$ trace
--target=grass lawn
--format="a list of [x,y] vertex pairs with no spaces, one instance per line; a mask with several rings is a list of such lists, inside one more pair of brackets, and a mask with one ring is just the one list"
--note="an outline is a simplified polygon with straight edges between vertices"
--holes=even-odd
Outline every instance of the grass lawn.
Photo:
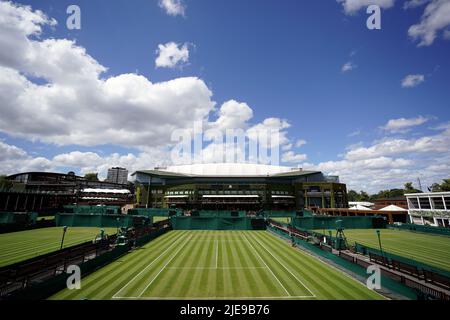
[[162,216],[154,216],[153,218],[153,222],[155,223],[161,221],[169,219],[168,217]]
[[291,218],[287,217],[275,217],[271,218],[272,220],[283,223],[290,224],[291,222]]
[[[404,230],[386,229],[380,229],[381,233],[381,241],[383,250],[394,254],[413,259],[444,270],[450,271],[450,237],[445,236],[421,233]],[[379,249],[378,239],[375,229],[349,229],[344,230],[349,246],[356,242],[374,248]],[[323,233],[323,230],[316,230],[316,232]],[[333,235],[336,234],[334,230]]]
[[[47,253],[54,251],[59,250],[63,231],[62,227],[53,227],[1,234],[0,235],[0,267],[24,260]],[[66,233],[64,243],[64,247],[70,246],[94,239],[96,235],[100,233],[100,228],[69,227]],[[116,228],[103,228],[107,234],[116,234]]]
[[80,290],[63,290],[49,299],[114,299],[118,300],[133,299],[383,299],[383,297],[341,272],[315,258],[292,247],[286,242],[265,231],[177,231],[169,232],[103,268],[82,279]]

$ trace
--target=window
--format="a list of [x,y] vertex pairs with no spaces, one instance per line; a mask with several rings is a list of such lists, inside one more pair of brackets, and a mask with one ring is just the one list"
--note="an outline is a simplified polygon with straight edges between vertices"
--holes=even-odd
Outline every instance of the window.
[[420,205],[421,209],[431,209],[430,202],[428,198],[419,198]]
[[436,209],[443,210],[444,208],[444,204],[442,198],[443,197],[432,197],[431,199],[435,210]]
[[412,209],[418,209],[419,207],[418,202],[416,198],[408,198],[409,208]]

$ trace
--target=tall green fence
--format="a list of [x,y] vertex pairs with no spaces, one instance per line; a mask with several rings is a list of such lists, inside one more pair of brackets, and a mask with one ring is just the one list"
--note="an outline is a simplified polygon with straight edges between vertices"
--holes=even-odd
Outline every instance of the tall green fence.
[[159,216],[163,217],[167,217],[173,215],[181,215],[182,211],[179,209],[154,208],[134,208],[128,210],[128,214],[131,215],[140,215],[150,217]]
[[34,212],[0,212],[0,224],[13,224],[20,223],[31,224],[35,224],[37,220],[38,216],[38,213]]
[[265,229],[265,223],[264,219],[260,218],[240,217],[230,217],[226,218],[222,217],[199,217],[179,216],[171,217],[172,226],[174,230],[258,230]]
[[403,224],[392,224],[387,227],[391,228],[396,229],[413,231],[426,233],[430,233],[439,235],[443,235],[450,236],[450,228],[438,227],[421,225],[405,223],[401,223]]
[[339,226],[345,229],[359,229],[382,228],[386,228],[386,221],[381,217],[376,217],[369,216],[365,217],[349,216],[351,217],[343,216],[314,216],[312,217],[297,217],[293,218],[293,226],[299,229],[307,230],[324,229],[335,229]]
[[64,213],[85,214],[120,214],[121,210],[119,206],[100,206],[78,205],[67,205],[65,206],[64,207]]
[[77,214],[61,213],[55,215],[55,220],[56,226],[86,227],[131,227],[147,225],[152,225],[152,218],[148,217],[127,215],[115,215],[93,214]]

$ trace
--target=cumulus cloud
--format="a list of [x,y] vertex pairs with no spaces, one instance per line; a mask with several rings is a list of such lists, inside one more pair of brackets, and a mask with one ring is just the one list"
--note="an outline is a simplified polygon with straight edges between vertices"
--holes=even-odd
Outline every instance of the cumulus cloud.
[[341,72],[346,73],[344,72],[348,72],[358,67],[352,62],[348,62],[344,64],[341,68]]
[[365,9],[366,8],[371,5],[377,5],[384,9],[386,9],[390,8],[394,6],[395,0],[337,0],[338,3],[342,4],[345,13],[350,15],[354,14],[363,8]]
[[159,0],[159,1],[158,5],[169,15],[173,16],[182,15],[180,16],[185,16],[185,14],[186,6],[182,0]]
[[[193,121],[207,118],[214,108],[215,102],[211,100],[212,93],[202,79],[194,77],[178,78],[167,82],[153,83],[145,77],[131,73],[103,78],[104,67],[73,41],[65,39],[40,39],[35,37],[42,31],[42,25],[51,25],[53,22],[40,13],[28,7],[16,6],[8,2],[0,2],[0,45],[2,49],[0,55],[0,131],[18,137],[61,145],[72,144],[88,146],[103,144],[115,144],[143,148],[170,143],[170,132],[176,129],[191,126]],[[29,76],[44,79],[46,83],[40,84],[30,81]]]
[[443,36],[445,37],[446,28],[450,27],[450,1],[446,0],[433,0],[426,6],[423,14],[419,23],[411,26],[408,31],[409,36],[415,41],[418,41],[418,46],[428,46],[432,44],[438,35],[439,31],[443,31]]
[[424,4],[429,2],[432,0],[410,0],[405,2],[403,7],[405,10],[415,8],[424,5]]
[[306,144],[307,142],[307,141],[303,139],[300,139],[296,141],[295,145],[296,147],[300,147]]
[[307,155],[305,154],[297,154],[292,151],[288,151],[282,154],[282,161],[286,163],[301,163],[301,162],[306,160],[307,159]]
[[391,119],[387,122],[388,123],[380,128],[383,130],[388,131],[392,133],[404,132],[409,131],[411,127],[418,126],[425,123],[431,119],[429,117],[417,116],[419,117],[411,118],[405,118]]
[[189,51],[187,43],[183,44],[178,44],[174,42],[169,42],[165,44],[159,44],[157,52],[158,55],[155,61],[156,68],[157,67],[173,68],[177,66],[182,66],[188,62],[189,58]]
[[425,81],[425,76],[421,74],[414,74],[412,75],[408,75],[403,78],[401,82],[401,86],[404,88],[411,88],[416,86]]

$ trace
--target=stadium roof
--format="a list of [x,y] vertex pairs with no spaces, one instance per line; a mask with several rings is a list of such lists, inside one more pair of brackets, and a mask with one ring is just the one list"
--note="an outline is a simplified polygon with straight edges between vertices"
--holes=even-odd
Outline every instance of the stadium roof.
[[320,171],[305,171],[299,168],[294,168],[259,164],[241,163],[211,163],[207,164],[198,164],[174,166],[170,166],[162,168],[156,168],[153,170],[139,170],[132,174],[140,173],[170,177],[269,177],[283,177],[307,175],[316,173],[320,173]]

